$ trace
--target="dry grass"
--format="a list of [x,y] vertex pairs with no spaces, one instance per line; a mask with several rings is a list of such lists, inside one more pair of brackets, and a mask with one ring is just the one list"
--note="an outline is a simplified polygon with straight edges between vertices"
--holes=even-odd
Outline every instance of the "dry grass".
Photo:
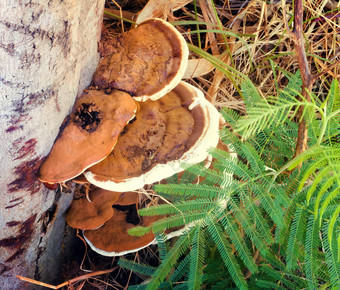
[[[276,94],[277,87],[282,89],[287,83],[287,73],[295,73],[298,69],[298,64],[294,50],[294,44],[286,30],[280,1],[266,1],[258,0],[240,1],[236,0],[216,1],[214,6],[210,0],[196,0],[196,9],[192,2],[184,6],[188,1],[173,0],[167,1],[167,5],[158,11],[155,16],[166,18],[170,21],[189,21],[196,20],[209,23],[209,25],[200,25],[184,23],[176,27],[185,34],[186,40],[193,45],[198,46],[249,77],[259,89],[263,96]],[[329,86],[333,78],[340,78],[340,6],[336,1],[328,0],[305,0],[304,30],[308,60],[313,74],[321,74],[314,86],[314,92],[322,98],[324,94],[324,88]],[[189,67],[186,76],[186,80],[203,90],[210,101],[219,108],[226,107],[244,112],[244,104],[235,86],[224,74],[217,70],[206,60],[201,60],[198,55],[191,53]],[[132,284],[142,281],[125,269],[118,269],[113,272],[100,277],[92,278],[73,286],[68,285],[68,289],[124,289],[127,285],[127,281]],[[147,1],[136,1],[122,0],[120,1],[108,1],[107,6],[110,12],[127,19],[136,21],[137,17],[136,13],[142,9]],[[105,17],[104,24],[106,29],[101,48],[102,54],[110,52],[110,43],[116,35],[131,28],[132,24],[112,17]],[[114,267],[117,261],[113,258],[100,257],[93,253],[85,253],[85,263],[90,271]],[[129,257],[140,262],[153,261],[156,266],[158,259],[156,254],[149,248]],[[218,32],[195,33],[187,33],[198,29],[202,30],[209,29],[215,29],[237,33],[241,37],[225,36]],[[292,14],[292,8],[288,1],[286,8],[288,19]],[[149,1],[149,9],[155,3],[159,5],[160,1]]]

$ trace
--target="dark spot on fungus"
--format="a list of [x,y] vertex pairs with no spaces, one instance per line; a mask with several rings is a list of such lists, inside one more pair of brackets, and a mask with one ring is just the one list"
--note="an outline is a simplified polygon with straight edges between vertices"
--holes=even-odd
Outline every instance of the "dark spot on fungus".
[[120,211],[126,212],[126,222],[130,224],[137,225],[140,223],[140,219],[138,215],[136,206],[135,204],[131,205],[118,205],[114,204],[112,207]]
[[82,103],[75,113],[75,117],[74,122],[80,125],[82,129],[83,129],[90,133],[96,131],[99,125],[102,118],[102,114],[99,110],[94,103]]

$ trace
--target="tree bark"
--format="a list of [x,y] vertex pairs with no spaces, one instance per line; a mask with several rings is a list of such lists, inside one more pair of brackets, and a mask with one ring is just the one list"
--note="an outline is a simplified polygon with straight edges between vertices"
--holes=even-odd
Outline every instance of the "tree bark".
[[101,19],[105,0],[90,1],[84,0],[2,0],[0,4],[0,130],[2,138],[0,148],[0,289],[36,289],[36,286],[27,285],[17,279],[16,274],[48,282],[54,278],[59,268],[61,246],[64,227],[64,213],[72,197],[70,193],[58,193],[47,189],[36,179],[40,164],[51,148],[59,130],[60,125],[74,103],[75,98],[90,81],[98,61],[97,45],[100,37]]

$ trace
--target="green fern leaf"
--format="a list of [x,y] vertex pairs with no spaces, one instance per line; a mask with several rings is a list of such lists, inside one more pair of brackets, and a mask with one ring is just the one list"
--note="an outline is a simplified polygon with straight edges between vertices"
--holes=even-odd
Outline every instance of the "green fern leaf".
[[336,249],[330,247],[330,244],[337,244],[332,242],[330,243],[329,244],[329,240],[333,240],[333,231],[327,231],[328,224],[326,222],[322,228],[324,234],[323,235],[323,244],[325,252],[325,256],[326,262],[328,269],[330,280],[332,287],[340,288],[340,263],[337,258],[336,251]]
[[329,205],[332,200],[333,200],[340,195],[340,187],[336,186],[333,187],[333,188],[329,190],[329,194],[328,195],[325,199],[321,206],[320,211],[320,223],[325,211]]
[[290,273],[286,273],[273,268],[266,265],[265,265],[261,267],[261,272],[263,272],[273,279],[275,281],[276,279],[276,284],[281,286],[280,288],[293,289],[298,289],[296,284],[298,283],[294,282],[292,278],[295,277],[288,274]]
[[186,274],[189,270],[190,259],[190,255],[186,255],[180,262],[176,267],[173,274],[172,273],[169,279],[169,282],[173,284],[174,283],[178,281],[184,276],[186,275]]
[[320,242],[319,236],[319,232],[320,228],[319,223],[314,215],[309,215],[308,221],[305,246],[305,261],[306,277],[308,280],[308,284],[310,289],[315,289],[318,287],[317,282],[318,272],[318,268],[321,262],[318,256],[318,250]]
[[207,212],[188,212],[184,214],[176,214],[166,218],[164,218],[155,222],[151,225],[152,232],[156,233],[159,232],[165,231],[167,229],[175,227],[180,227],[184,226],[193,222],[197,222],[207,217]]
[[324,104],[327,104],[327,110],[328,114],[329,114],[338,110],[339,110],[340,106],[340,90],[339,83],[337,79],[334,79],[331,84],[331,86],[329,92],[325,101]]
[[167,239],[164,233],[159,233],[154,237],[156,237],[157,245],[158,245],[159,255],[160,259],[163,260],[165,259],[167,252],[167,248],[166,241]]
[[253,273],[257,273],[258,272],[258,268],[252,256],[251,255],[249,250],[245,243],[243,238],[241,236],[240,231],[235,224],[235,223],[227,214],[225,217],[221,219],[221,223],[224,227],[230,238],[232,243],[236,250],[240,258],[248,269]]
[[225,237],[222,229],[218,223],[217,223],[208,216],[208,230],[212,238],[216,244],[223,261],[227,267],[228,271],[232,278],[238,289],[248,289],[248,287],[243,274],[242,273],[239,265],[233,254],[229,243]]
[[177,262],[180,256],[186,252],[189,247],[191,238],[196,228],[191,228],[188,232],[179,237],[171,249],[170,249],[165,258],[161,263],[153,274],[151,279],[147,285],[147,289],[157,289],[161,283],[166,277],[170,272]]
[[[334,233],[333,233],[335,225],[336,222],[339,221],[340,207],[340,205],[338,205],[338,206],[335,210],[330,219],[328,229],[328,241],[329,247],[332,251],[333,242],[333,238],[332,238]],[[339,251],[339,255],[340,253],[340,249],[338,249]],[[339,262],[339,259],[338,260]]]
[[263,241],[269,245],[273,243],[273,238],[270,232],[270,229],[267,221],[262,215],[258,207],[254,201],[250,199],[250,195],[249,197],[246,192],[241,192],[240,196],[248,213],[255,223],[256,225],[256,229],[260,234],[262,238]]
[[299,108],[303,105],[304,113],[307,109],[316,107],[313,104],[305,100],[300,101],[288,94],[285,99],[281,98],[268,97],[267,100],[263,100],[257,103],[257,105],[252,107],[247,110],[247,116],[240,118],[237,123],[233,126],[234,130],[242,135],[242,140],[245,140],[254,135],[267,128],[280,126],[283,123],[289,118],[293,118],[296,114]]
[[190,211],[207,211],[215,207],[216,207],[217,199],[213,200],[206,198],[200,198],[184,201],[180,201],[168,204],[164,204],[150,207],[141,209],[138,211],[141,216],[168,215],[182,213]]
[[261,288],[268,289],[279,289],[279,288],[278,284],[271,281],[269,281],[261,279],[257,279],[256,281],[256,285],[258,288],[259,289],[263,289]]
[[218,198],[225,197],[227,192],[225,189],[215,186],[200,184],[166,184],[164,185],[160,184],[154,186],[154,189],[157,193],[162,194],[162,193],[174,195],[181,195],[201,197],[209,198],[213,199],[214,198]]
[[149,265],[141,264],[142,263],[137,263],[133,261],[122,258],[120,258],[118,262],[118,264],[119,266],[127,269],[138,273],[149,277],[153,275],[156,269],[156,268]]
[[300,248],[303,243],[303,239],[305,234],[306,228],[306,211],[304,208],[298,207],[295,212],[292,224],[290,231],[287,249],[287,269],[289,270],[293,270],[296,268],[299,255],[300,255]]
[[[235,220],[239,222],[246,234],[260,251],[260,252],[263,256],[267,256],[268,254],[268,248],[264,242],[263,236],[260,233],[256,227],[255,224],[248,214],[244,207],[240,207],[236,201],[232,198],[231,198],[228,203],[232,210],[232,212],[235,216]],[[268,228],[268,234],[270,237],[270,233]],[[272,239],[269,240],[272,241]]]
[[192,245],[190,253],[190,270],[188,280],[188,289],[201,289],[203,273],[204,259],[205,247],[205,243],[203,235],[203,230],[202,228],[198,226],[195,231],[192,240]]
[[230,109],[226,107],[220,110],[220,112],[225,120],[227,122],[231,125],[233,125],[239,118],[240,117],[238,113],[233,110]]

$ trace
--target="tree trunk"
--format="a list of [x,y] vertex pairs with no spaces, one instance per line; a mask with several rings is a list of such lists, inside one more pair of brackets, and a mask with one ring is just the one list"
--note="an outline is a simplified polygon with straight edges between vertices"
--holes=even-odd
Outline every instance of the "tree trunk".
[[38,170],[42,160],[48,153],[58,133],[60,125],[74,103],[75,98],[90,81],[98,60],[97,44],[99,40],[104,0],[1,0],[0,5],[0,130],[2,138],[0,148],[0,289],[36,289],[38,287],[24,284],[17,279],[16,274],[48,282],[54,278],[59,268],[60,253],[64,226],[64,213],[72,197],[70,193],[58,193],[46,189],[37,179]]

